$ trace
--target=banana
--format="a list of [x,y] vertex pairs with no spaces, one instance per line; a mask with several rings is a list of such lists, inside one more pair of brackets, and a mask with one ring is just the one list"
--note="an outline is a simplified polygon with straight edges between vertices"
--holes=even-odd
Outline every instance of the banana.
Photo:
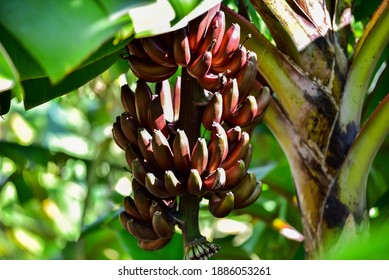
[[125,153],[125,158],[127,163],[130,168],[132,164],[132,162],[133,160],[138,158],[139,157],[139,153],[136,152],[134,146],[130,144],[126,146]]
[[145,185],[145,179],[147,171],[146,171],[145,167],[141,162],[139,159],[134,159],[131,163],[131,170],[135,180],[136,181],[143,186]]
[[189,42],[189,38],[188,38],[186,29],[185,27],[176,31],[175,34],[173,44],[173,49],[174,59],[177,65],[184,67],[186,67],[189,63],[191,59],[191,52]]
[[148,191],[155,196],[161,198],[166,198],[171,197],[171,196],[166,189],[164,184],[162,180],[158,179],[153,173],[147,173],[145,177],[145,185]]
[[132,218],[127,221],[127,230],[136,238],[140,240],[155,240],[159,239],[158,235],[156,233],[153,228],[151,224],[134,219],[136,218]]
[[139,220],[143,220],[143,218],[139,212],[137,208],[133,199],[129,196],[125,197],[124,198],[123,203],[125,212],[130,215],[134,217]]
[[138,143],[137,135],[137,131],[139,126],[138,122],[133,117],[132,118],[128,112],[125,112],[121,114],[120,119],[120,123],[123,133],[126,137],[131,143],[136,144]]
[[226,64],[220,66],[216,66],[212,65],[211,67],[211,71],[216,74],[219,73],[225,73],[226,77],[228,78],[236,76],[237,73],[243,68],[247,61],[247,53],[246,49],[242,44],[232,55],[231,57]]
[[156,91],[155,91],[160,98],[160,102],[163,110],[164,118],[167,122],[173,122],[174,118],[173,99],[173,94],[170,85],[169,80],[165,80],[156,84]]
[[223,100],[222,96],[219,92],[215,92],[205,109],[202,117],[202,121],[203,125],[207,130],[211,130],[212,129],[212,125],[214,122],[218,123],[222,122],[221,121],[223,106]]
[[173,238],[166,238],[168,239],[161,238],[160,239],[154,240],[138,240],[138,246],[142,249],[146,251],[155,251],[160,249],[167,245],[171,240]]
[[177,76],[174,88],[173,94],[173,98],[172,102],[173,106],[173,118],[172,122],[177,122],[179,118],[180,109],[181,99],[181,77],[179,76]]
[[218,134],[213,138],[215,139],[211,140],[208,146],[208,150],[209,154],[208,159],[208,163],[206,169],[206,171],[210,173],[220,166],[224,159],[227,157],[228,153],[228,140],[225,134],[224,136],[219,134]]
[[138,146],[141,153],[143,157],[151,167],[156,168],[157,168],[158,165],[155,156],[154,149],[153,151],[152,137],[148,131],[144,128],[139,128],[138,131]]
[[221,44],[222,39],[224,35],[226,23],[225,19],[225,15],[223,11],[217,11],[215,15],[212,19],[208,27],[204,38],[200,44],[200,46],[197,51],[198,55],[203,53],[207,50],[211,50],[212,54],[214,54],[218,51]]
[[225,74],[223,73],[215,74],[208,72],[207,74],[197,79],[198,84],[203,88],[211,92],[215,92],[220,90],[225,86],[227,82],[227,78]]
[[177,129],[177,132],[175,138],[173,142],[173,147],[174,161],[176,169],[180,172],[185,174],[189,171],[191,164],[191,157],[189,141],[184,130]]
[[252,158],[253,152],[253,147],[250,143],[249,145],[247,155],[244,159],[245,164],[246,168],[245,171],[246,173],[248,169]]
[[212,52],[207,50],[202,54],[201,54],[191,63],[190,63],[186,69],[191,76],[197,79],[205,75],[209,70],[211,66],[212,60]]
[[257,184],[256,178],[254,173],[248,172],[246,174],[236,187],[232,189],[232,191],[234,195],[234,207],[239,207],[240,204],[250,197],[254,190]]
[[257,70],[257,57],[255,53],[256,52],[247,51],[247,61],[246,63],[241,70],[237,73],[236,78],[238,83],[239,93],[240,94],[239,99],[239,103],[246,99],[247,96],[249,95],[253,85],[255,78],[256,80]]
[[175,170],[173,153],[171,149],[168,141],[161,131],[159,130],[154,130],[152,138],[152,145],[155,158],[158,165],[161,171],[166,170]]
[[149,57],[143,48],[142,44],[141,44],[140,40],[136,39],[134,39],[128,43],[126,47],[130,54],[145,59],[150,59]]
[[182,184],[177,178],[174,173],[170,170],[166,171],[165,172],[164,177],[164,181],[165,187],[170,196],[179,196],[184,194],[185,190]]
[[128,84],[124,84],[121,88],[121,100],[124,110],[130,114],[132,116],[130,117],[136,118],[135,101],[135,93],[129,88]]
[[262,182],[260,181],[258,181],[254,189],[249,197],[241,203],[234,206],[234,209],[241,209],[246,207],[253,203],[258,199],[261,194],[262,190]]
[[207,144],[205,139],[203,138],[199,138],[196,142],[192,151],[191,160],[191,168],[197,170],[199,174],[202,174],[205,170],[207,166],[208,162],[208,158],[209,156]]
[[188,177],[187,184],[187,190],[189,194],[194,195],[199,195],[203,188],[203,184],[202,179],[197,169],[191,169],[191,170]]
[[224,187],[224,186],[226,182],[226,174],[224,169],[222,168],[217,168],[214,172],[202,179],[204,188],[205,187],[206,190],[212,191],[216,191]]
[[117,117],[115,123],[113,123],[112,134],[113,134],[113,138],[116,144],[123,150],[125,150],[126,146],[128,145],[129,141],[123,132],[120,123],[120,117]]
[[224,35],[220,45],[219,50],[218,50],[213,58],[212,63],[213,66],[218,66],[226,64],[231,56],[234,52],[234,51],[238,49],[240,40],[240,25],[236,23],[233,23],[227,30]]
[[229,128],[226,132],[229,145],[231,145],[235,143],[240,141],[242,132],[242,130],[240,126],[234,126],[236,127]]
[[266,110],[269,104],[271,97],[270,89],[268,87],[264,86],[262,89],[261,93],[257,98],[256,96],[257,108],[257,113],[255,116],[255,118],[260,117],[262,118],[264,113]]
[[225,160],[222,162],[221,167],[227,170],[234,165],[237,161],[241,159],[245,159],[249,150],[250,141],[250,137],[248,133],[246,132],[242,132],[241,137],[241,139],[230,149],[228,154]]
[[192,53],[196,53],[208,25],[208,18],[209,14],[208,13],[204,13],[196,18],[189,22],[187,35],[190,48],[190,49]]
[[132,217],[129,213],[125,212],[121,212],[119,215],[119,219],[122,226],[128,231],[127,227],[127,223]]
[[214,217],[221,218],[225,217],[230,214],[234,207],[234,195],[232,192],[228,192],[224,194],[214,194],[210,197],[208,208],[209,206],[209,210]]
[[173,50],[165,47],[166,45],[162,43],[159,37],[160,36],[154,36],[152,37],[142,38],[141,41],[143,47],[146,52],[151,59],[155,62],[163,66],[168,67],[175,67],[176,65],[174,58]]
[[235,164],[228,169],[226,171],[226,183],[223,188],[223,190],[229,190],[235,187],[240,181],[243,177],[246,172],[246,166],[244,161],[242,160],[238,160]]
[[151,193],[142,185],[138,182],[134,180],[132,182],[133,199],[137,209],[145,221],[151,221],[152,217],[150,214],[150,208],[153,200],[155,200]]
[[153,216],[152,219],[152,224],[153,228],[157,235],[161,238],[169,238],[173,236],[175,232],[174,224],[171,220],[170,222],[167,217],[160,211],[156,211]]
[[238,104],[239,96],[239,91],[237,81],[234,77],[234,79],[230,79],[228,83],[222,88],[220,92],[222,96],[223,100],[223,106],[221,120],[226,120],[230,118],[237,108]]
[[149,124],[148,109],[150,104],[152,100],[152,93],[150,88],[146,81],[142,79],[138,79],[137,84],[135,91],[135,101],[136,115],[139,122],[142,127],[144,127],[149,128]]
[[253,120],[256,115],[258,110],[257,101],[254,96],[249,95],[246,99],[242,106],[235,111],[232,115],[230,119],[227,121],[230,126],[244,126],[249,124]]
[[148,122],[150,126],[150,129],[154,130],[160,130],[167,138],[169,134],[166,121],[165,119],[165,115],[163,109],[161,105],[161,98],[159,94],[158,96],[153,99],[150,103],[148,109]]
[[159,64],[149,59],[145,59],[132,55],[130,55],[128,59],[131,68],[133,72],[139,79],[143,79],[149,82],[155,82],[162,81],[170,77],[177,71],[178,67],[177,65],[174,67],[167,67]]

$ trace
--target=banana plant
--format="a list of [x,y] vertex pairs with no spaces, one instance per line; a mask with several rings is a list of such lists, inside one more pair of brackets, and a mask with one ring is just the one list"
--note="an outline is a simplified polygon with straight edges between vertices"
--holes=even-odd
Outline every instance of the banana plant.
[[[83,85],[115,63],[119,65],[122,72],[130,70],[138,79],[134,92],[125,83],[120,87],[124,111],[113,124],[113,138],[123,152],[134,178],[132,185],[133,196],[124,198],[124,210],[120,215],[121,224],[138,240],[138,245],[145,250],[159,250],[172,239],[177,224],[184,239],[185,259],[207,259],[220,250],[218,246],[206,240],[200,233],[198,222],[200,200],[205,199],[212,215],[219,218],[252,204],[261,195],[261,183],[249,169],[252,154],[251,133],[259,122],[266,124],[276,138],[289,161],[302,220],[306,257],[312,259],[320,258],[330,251],[340,250],[344,241],[368,234],[369,222],[366,206],[367,177],[373,160],[389,131],[389,96],[384,97],[373,113],[365,120],[363,108],[367,98],[367,91],[380,60],[389,40],[388,0],[382,1],[349,56],[350,28],[354,4],[352,0],[313,1],[269,0],[239,1],[238,10],[233,10],[219,1],[186,1],[185,5],[172,1],[157,1],[79,2],[65,1],[51,4],[50,17],[45,11],[48,3],[27,1],[14,2],[4,1],[0,5],[1,56],[0,113],[7,114],[12,96],[23,101],[27,110]],[[272,40],[267,39],[250,20],[248,9],[260,15],[272,35]],[[162,9],[167,12],[162,22],[146,21],[143,15],[157,13]],[[40,16],[43,21],[32,21],[30,31],[22,23],[26,16]],[[41,35],[38,30],[48,24],[54,27]],[[56,40],[44,40],[53,35],[53,30],[60,31]],[[17,9],[21,2],[25,8]]]

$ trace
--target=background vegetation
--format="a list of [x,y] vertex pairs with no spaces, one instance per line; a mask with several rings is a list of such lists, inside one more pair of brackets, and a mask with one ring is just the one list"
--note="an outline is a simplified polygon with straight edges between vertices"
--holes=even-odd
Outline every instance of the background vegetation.
[[[101,75],[81,79],[80,84],[87,83],[64,96],[34,107],[44,102],[39,101],[46,89],[36,88],[29,79],[24,84],[29,99],[22,104],[16,98],[12,99],[10,111],[0,119],[0,259],[182,259],[182,239],[177,233],[170,244],[160,251],[146,252],[138,248],[136,240],[121,227],[118,218],[123,197],[130,193],[131,174],[124,169],[126,165],[123,152],[112,141],[111,128],[116,116],[123,111],[120,101],[119,78],[125,78],[133,88],[136,79],[130,71],[124,76],[119,74],[128,72],[128,66],[115,55],[115,63]],[[259,125],[253,134],[254,153],[251,168],[264,183],[263,193],[257,202],[245,209],[233,212],[228,218],[216,219],[208,211],[206,207],[200,213],[201,232],[222,247],[215,259],[304,259],[300,217],[289,167],[285,157],[273,136],[264,125]],[[372,229],[371,238],[360,242],[358,246],[327,258],[366,259],[389,259],[388,225],[389,211],[389,175],[387,171],[389,152],[389,138],[378,153],[371,170],[368,182],[368,206]],[[388,52],[387,48],[368,92],[374,92],[369,98],[365,111],[370,113],[384,95],[389,80],[387,63]],[[367,21],[379,1],[356,1],[355,17],[353,22],[354,40],[358,39]],[[268,36],[267,31],[255,10],[249,9],[251,20]],[[236,1],[222,1],[233,6]],[[353,50],[350,43],[350,55]],[[31,93],[36,93],[36,97],[32,97]]]

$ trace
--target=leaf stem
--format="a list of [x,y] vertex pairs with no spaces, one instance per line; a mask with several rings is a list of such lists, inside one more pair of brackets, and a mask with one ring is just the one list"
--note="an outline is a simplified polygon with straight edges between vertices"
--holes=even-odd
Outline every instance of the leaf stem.
[[340,111],[340,117],[339,121],[341,127],[345,132],[347,125],[354,122],[359,129],[360,126],[362,109],[367,89],[377,63],[382,53],[389,41],[389,0],[384,0],[376,11],[366,28],[356,48],[345,86]]

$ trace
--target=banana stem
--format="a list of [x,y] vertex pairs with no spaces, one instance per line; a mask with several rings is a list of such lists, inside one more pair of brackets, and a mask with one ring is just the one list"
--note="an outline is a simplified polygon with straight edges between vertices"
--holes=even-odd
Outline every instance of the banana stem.
[[199,228],[198,218],[199,210],[199,203],[201,199],[195,196],[190,195],[186,194],[180,197],[179,205],[180,221],[181,219],[180,228],[181,228],[184,241],[184,247],[196,242],[205,238],[201,234]]

